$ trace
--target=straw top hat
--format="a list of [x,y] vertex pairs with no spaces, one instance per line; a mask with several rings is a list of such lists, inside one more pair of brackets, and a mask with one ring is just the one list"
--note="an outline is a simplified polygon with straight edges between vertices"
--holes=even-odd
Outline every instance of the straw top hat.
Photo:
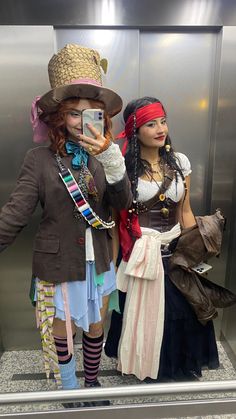
[[38,103],[39,108],[45,111],[52,112],[57,109],[58,103],[65,99],[72,97],[84,98],[96,100],[103,102],[109,115],[113,116],[120,112],[122,105],[122,100],[120,96],[113,91],[102,86],[101,67],[106,71],[107,62],[105,59],[101,60],[99,53],[95,50],[74,44],[68,44],[50,59],[48,66],[49,80],[52,89],[41,97]]

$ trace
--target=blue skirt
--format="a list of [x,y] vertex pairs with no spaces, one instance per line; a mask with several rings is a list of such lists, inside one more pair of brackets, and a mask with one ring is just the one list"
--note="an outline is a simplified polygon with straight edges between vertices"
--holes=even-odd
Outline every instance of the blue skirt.
[[[110,270],[104,273],[103,285],[97,285],[95,279],[95,262],[86,262],[86,280],[82,281],[77,281],[67,282],[68,299],[71,318],[77,327],[81,327],[84,331],[89,332],[89,324],[98,322],[101,320],[100,311],[103,305],[103,297],[111,294],[116,288],[116,276],[113,261],[110,265]],[[55,307],[55,317],[65,321],[65,312],[61,284],[57,284],[55,287],[54,303]],[[35,302],[37,298],[37,293],[35,293]]]

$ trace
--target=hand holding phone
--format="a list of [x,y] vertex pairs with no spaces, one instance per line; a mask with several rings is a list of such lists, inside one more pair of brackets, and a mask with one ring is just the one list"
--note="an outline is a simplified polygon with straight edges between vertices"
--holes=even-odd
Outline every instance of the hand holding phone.
[[96,138],[94,134],[90,131],[87,125],[87,124],[91,124],[103,137],[104,135],[104,111],[100,109],[85,109],[82,113],[82,127],[83,135],[84,135],[91,138]]

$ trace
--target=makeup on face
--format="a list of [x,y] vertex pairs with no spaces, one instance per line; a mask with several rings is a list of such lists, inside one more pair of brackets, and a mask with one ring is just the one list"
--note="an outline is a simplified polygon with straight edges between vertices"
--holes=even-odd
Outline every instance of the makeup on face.
[[160,147],[164,146],[165,140],[168,134],[168,128],[165,117],[161,117],[163,118],[156,118],[152,120],[147,122],[139,128],[138,134],[138,138],[141,144],[142,145],[146,147]]

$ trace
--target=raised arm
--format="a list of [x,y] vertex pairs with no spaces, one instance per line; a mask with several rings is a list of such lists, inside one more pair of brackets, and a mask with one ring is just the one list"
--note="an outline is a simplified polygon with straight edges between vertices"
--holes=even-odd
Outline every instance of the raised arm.
[[112,207],[116,208],[117,210],[126,209],[130,207],[132,203],[132,194],[129,180],[126,172],[124,160],[118,145],[113,143],[112,143],[109,148],[100,154],[96,155],[96,158],[103,166],[107,182],[107,196],[108,200]]

